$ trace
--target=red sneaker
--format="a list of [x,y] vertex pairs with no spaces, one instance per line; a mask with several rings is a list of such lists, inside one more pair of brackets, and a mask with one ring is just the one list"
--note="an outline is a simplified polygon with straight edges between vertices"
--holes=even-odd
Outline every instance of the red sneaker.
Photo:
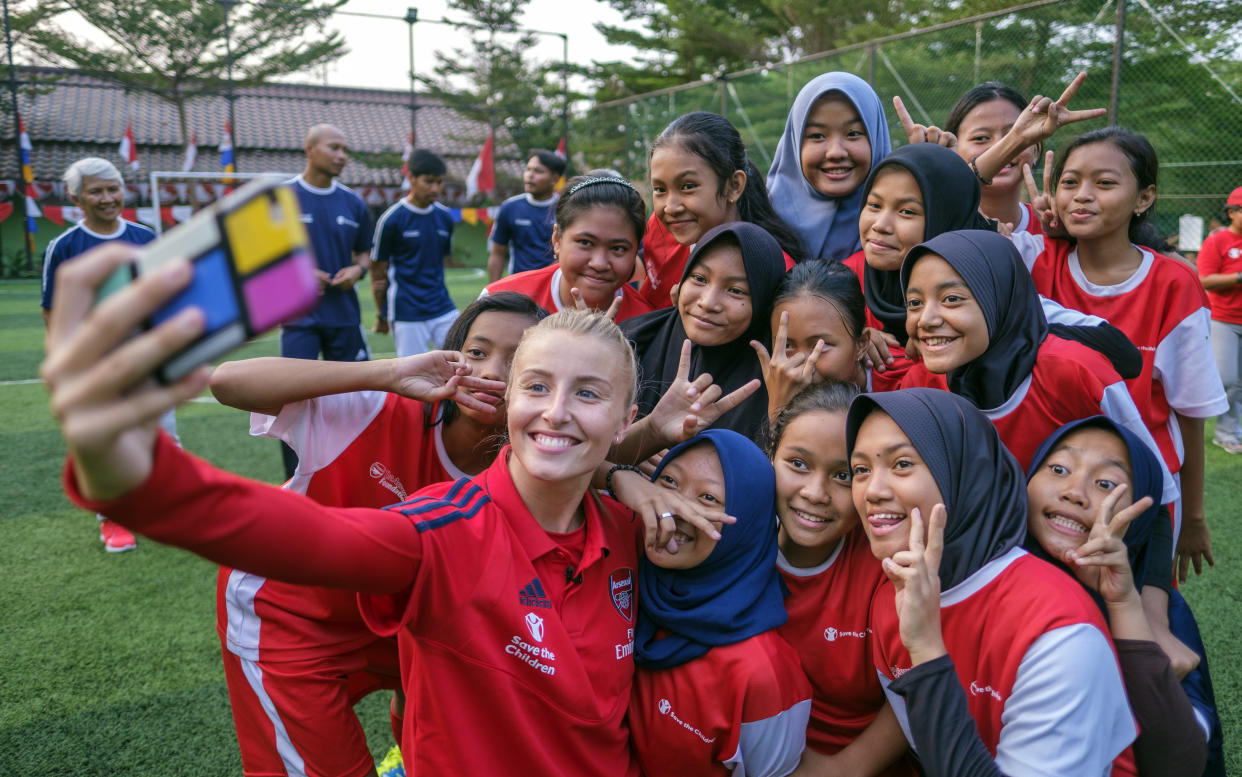
[[100,538],[106,551],[110,553],[117,553],[136,549],[136,540],[133,534],[125,528],[111,521],[105,520],[100,522]]

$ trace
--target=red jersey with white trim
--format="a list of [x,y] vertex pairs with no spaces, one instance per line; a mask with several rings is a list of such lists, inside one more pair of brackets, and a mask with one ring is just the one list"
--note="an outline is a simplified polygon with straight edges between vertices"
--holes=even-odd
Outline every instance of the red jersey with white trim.
[[1044,235],[1041,222],[1032,205],[1028,202],[1020,201],[1019,206],[1022,211],[1022,217],[1019,223],[1014,226],[1014,231],[1023,231],[1035,235]]
[[[252,414],[251,434],[284,440],[299,455],[298,469],[285,487],[329,506],[378,508],[405,500],[409,494],[430,485],[464,476],[451,462],[443,448],[440,425],[429,427],[432,410],[423,403],[393,393],[368,391],[326,396],[285,405],[277,416]],[[222,566],[217,587],[217,628],[231,652],[250,660],[297,660],[348,651],[377,640],[362,621],[353,592],[288,584]]]
[[[492,283],[485,287],[483,295],[503,291],[517,292],[529,297],[546,310],[553,313],[566,309],[572,309],[574,305],[572,298],[564,301],[560,297],[560,284],[562,272],[558,264],[555,263],[544,268],[513,274]],[[622,283],[617,293],[623,298],[615,320],[619,323],[629,318],[649,312],[654,309],[639,295],[638,291],[627,283]]]
[[[1197,273],[1200,278],[1215,274],[1233,274],[1242,273],[1242,235],[1237,234],[1228,229],[1221,229],[1205,238],[1197,257],[1196,266]],[[1242,325],[1242,287],[1236,285],[1207,292],[1213,320]]]
[[[1005,403],[997,408],[981,409],[993,422],[1003,442],[1025,471],[1039,445],[1063,424],[1086,417],[1102,414],[1131,430],[1155,452],[1156,447],[1124,383],[1105,356],[1081,343],[1049,335],[1040,346],[1032,372]],[[932,373],[921,362],[909,369],[900,388],[924,387],[945,388],[945,376]],[[1164,474],[1165,488],[1176,494],[1176,486],[1167,469]]]
[[[870,391],[891,391],[899,388],[906,373],[915,362],[907,356],[904,348],[899,345],[890,347],[890,351],[894,361],[884,372],[872,371]],[[865,253],[860,250],[841,262],[854,272],[865,295],[864,269],[865,265]],[[869,308],[865,308],[865,325],[879,332],[884,332],[883,324],[875,316]],[[941,389],[946,386],[936,386]]]
[[[990,562],[954,588],[941,593],[940,619],[943,637],[981,739],[1006,775],[1102,775],[1117,758],[1112,774],[1134,774],[1127,749],[1136,732],[1117,661],[1101,612],[1075,579],[1018,547]],[[892,583],[887,581],[877,590],[872,607],[876,668],[885,684],[911,669],[914,664],[901,640]],[[909,734],[904,698],[890,691],[889,698],[908,738]]]
[[811,691],[795,650],[773,629],[731,645],[713,647],[706,654],[679,666],[660,670],[638,669],[635,676],[629,716],[635,753],[645,777],[688,777],[735,774],[750,777],[783,777],[797,767],[805,746]]
[[[654,212],[649,218],[644,232],[642,257],[646,276],[639,293],[652,309],[661,309],[673,306],[670,295],[673,287],[681,281],[692,247],[679,244]],[[782,250],[786,272],[794,266],[795,261]]]
[[[1102,317],[1124,332],[1143,355],[1143,369],[1139,376],[1126,384],[1170,472],[1179,472],[1184,452],[1179,428],[1171,410],[1192,418],[1208,418],[1226,411],[1228,406],[1210,344],[1210,314],[1207,296],[1194,270],[1181,261],[1138,247],[1142,255],[1140,268],[1123,283],[1106,286],[1091,283],[1083,271],[1073,242],[1042,236],[1034,241],[1014,239],[1023,253],[1040,294],[1064,306]],[[1043,248],[1031,263],[1026,255],[1041,241]]]
[[[821,753],[833,755],[848,745],[865,730],[885,703],[885,695],[873,668],[869,621],[871,601],[876,589],[886,579],[863,531],[857,526],[842,539],[827,561],[814,568],[796,568],[778,555],[778,566],[789,595],[784,599],[789,620],[777,630],[797,652],[812,689],[812,705],[806,745]],[[913,775],[910,766],[903,761],[884,775]]]
[[[625,716],[634,672],[632,653],[640,524],[620,504],[589,491],[582,500],[586,543],[568,584],[565,555],[526,508],[509,474],[507,447],[492,466],[474,478],[439,484],[390,509],[325,507],[297,494],[226,473],[180,450],[161,433],[151,475],[143,484],[118,500],[90,504],[110,518],[157,541],[175,544],[211,560],[297,583],[327,585],[359,591],[359,604],[369,625],[383,636],[402,631],[418,647],[413,666],[401,667],[408,700],[402,738],[413,750],[406,769],[418,775],[542,774],[637,777]],[[62,480],[67,493],[83,505],[69,461]],[[559,594],[544,583],[560,579]]]

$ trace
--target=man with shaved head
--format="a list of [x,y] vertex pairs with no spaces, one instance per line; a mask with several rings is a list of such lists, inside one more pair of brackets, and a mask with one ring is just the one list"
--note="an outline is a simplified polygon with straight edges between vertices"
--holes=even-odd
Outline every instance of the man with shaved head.
[[[349,144],[340,128],[326,124],[317,124],[307,131],[304,146],[307,160],[304,172],[290,182],[298,198],[317,262],[322,298],[310,314],[283,327],[281,335],[281,356],[316,360],[322,352],[324,359],[338,361],[362,361],[371,358],[361,321],[358,298],[354,286],[366,276],[369,266],[372,231],[367,207],[358,195],[336,181],[349,159]],[[282,443],[287,478],[292,476],[297,464],[296,454]]]

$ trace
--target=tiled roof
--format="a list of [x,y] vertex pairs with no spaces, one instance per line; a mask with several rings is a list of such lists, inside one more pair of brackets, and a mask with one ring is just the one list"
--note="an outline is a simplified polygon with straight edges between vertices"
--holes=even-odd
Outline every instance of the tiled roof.
[[[175,105],[148,92],[124,89],[79,71],[28,67],[18,69],[21,79],[47,81],[46,87],[22,92],[18,101],[35,150],[33,163],[36,180],[57,180],[72,161],[87,155],[103,156],[120,165],[117,147],[127,124],[132,124],[143,171],[180,169],[183,154]],[[300,172],[306,163],[302,149],[306,129],[319,122],[340,126],[356,153],[401,152],[409,134],[409,93],[400,91],[285,84],[236,87],[234,141],[239,171]],[[433,100],[419,97],[417,144],[445,156],[450,179],[464,180],[487,132],[486,125],[466,118]],[[219,172],[217,147],[228,115],[228,101],[224,95],[212,94],[191,97],[186,104],[188,129],[199,139],[196,171]],[[372,168],[356,156],[346,167],[340,180],[350,186],[370,185],[399,186],[400,166]],[[502,129],[497,132],[497,174],[520,178],[523,165],[519,151]],[[0,154],[0,179],[18,178],[14,154]],[[12,144],[12,124],[0,128],[0,137]]]

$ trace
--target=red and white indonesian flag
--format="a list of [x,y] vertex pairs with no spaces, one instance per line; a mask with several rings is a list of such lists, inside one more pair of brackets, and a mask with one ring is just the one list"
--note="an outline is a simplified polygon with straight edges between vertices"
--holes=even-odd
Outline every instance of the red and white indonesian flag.
[[119,145],[118,151],[123,160],[125,160],[134,171],[138,170],[139,166],[137,151],[132,128],[132,124],[127,124],[124,135]]
[[495,191],[495,180],[493,154],[493,136],[489,134],[478,157],[473,164],[466,178],[467,198],[471,198],[480,192],[490,192]]

